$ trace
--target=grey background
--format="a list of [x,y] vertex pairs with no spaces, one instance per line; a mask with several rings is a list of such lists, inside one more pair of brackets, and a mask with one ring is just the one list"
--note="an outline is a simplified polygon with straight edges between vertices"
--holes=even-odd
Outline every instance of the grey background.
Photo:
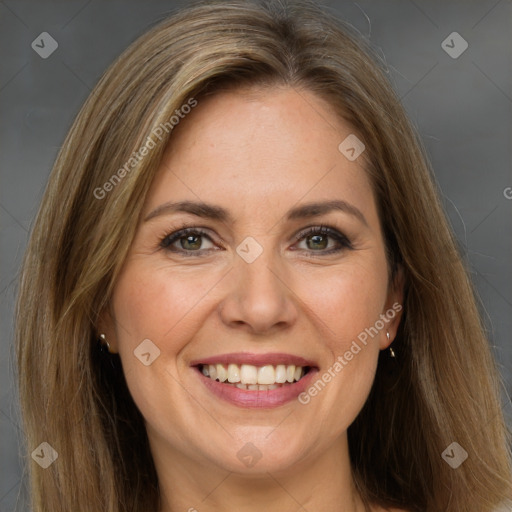
[[[512,200],[505,197],[512,184],[512,0],[447,1],[365,0],[358,2],[333,0],[324,2],[371,39],[388,63],[390,76],[411,118],[419,130],[432,161],[447,211],[468,262],[481,301],[494,351],[504,378],[509,396],[512,391],[512,212]],[[0,0],[0,152],[2,156],[0,166],[0,324],[1,328],[0,373],[0,511],[27,511],[25,483],[21,456],[21,432],[15,397],[12,337],[12,318],[17,274],[30,227],[57,151],[80,106],[105,69],[125,47],[171,9],[187,2],[72,0],[64,1]],[[42,59],[30,46],[42,32],[49,32],[60,46],[48,59]],[[455,30],[469,43],[468,49],[456,59],[451,58],[440,45]],[[503,408],[512,425],[512,403],[504,391]]]

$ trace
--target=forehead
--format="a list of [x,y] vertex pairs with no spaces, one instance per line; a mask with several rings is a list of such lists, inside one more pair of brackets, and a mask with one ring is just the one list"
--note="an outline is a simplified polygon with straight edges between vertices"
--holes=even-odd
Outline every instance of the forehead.
[[370,182],[364,167],[364,155],[351,162],[339,149],[339,144],[354,132],[351,126],[334,113],[332,106],[310,92],[286,87],[260,90],[236,90],[219,93],[201,100],[192,112],[183,118],[174,130],[149,194],[145,211],[169,200],[200,200],[221,204],[240,213],[263,212],[262,208],[284,208],[301,201],[340,199],[355,202],[371,216],[376,214]]

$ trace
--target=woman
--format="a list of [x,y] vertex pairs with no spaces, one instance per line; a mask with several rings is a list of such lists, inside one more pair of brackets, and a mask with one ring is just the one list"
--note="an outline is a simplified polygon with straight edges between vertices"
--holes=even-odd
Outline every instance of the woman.
[[56,161],[25,258],[18,304],[18,363],[27,442],[34,461],[31,477],[34,511],[255,511],[492,511],[512,496],[509,441],[499,403],[499,380],[480,321],[472,290],[444,215],[420,143],[370,49],[351,30],[308,3],[264,4],[236,1],[195,5],[174,15],[137,40],[107,71],[79,114]]

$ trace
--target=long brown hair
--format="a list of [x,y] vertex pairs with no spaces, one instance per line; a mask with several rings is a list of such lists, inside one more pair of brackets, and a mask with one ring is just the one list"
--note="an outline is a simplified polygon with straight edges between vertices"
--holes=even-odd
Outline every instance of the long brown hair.
[[[337,21],[310,2],[205,2],[181,10],[146,33],[125,51],[106,72],[79,113],[56,160],[25,254],[17,306],[17,355],[20,391],[28,453],[45,440],[59,453],[57,461],[44,470],[32,462],[31,481],[33,511],[157,511],[160,493],[142,418],[129,394],[118,357],[102,357],[98,354],[96,323],[100,312],[106,307],[133,237],[144,200],[172,131],[168,121],[178,108],[224,87],[283,85],[312,92],[325,99],[364,141],[366,158],[387,245],[390,269],[402,269],[406,284],[402,322],[394,346],[397,362],[381,356],[370,397],[348,433],[353,475],[365,502],[415,511],[489,512],[512,493],[510,443],[499,400],[500,382],[482,326],[473,291],[444,214],[424,150],[386,78],[382,64],[365,41],[348,25]],[[455,441],[469,454],[467,460],[455,470],[443,460],[442,452]],[[140,159],[133,157],[150,139],[156,143]]]

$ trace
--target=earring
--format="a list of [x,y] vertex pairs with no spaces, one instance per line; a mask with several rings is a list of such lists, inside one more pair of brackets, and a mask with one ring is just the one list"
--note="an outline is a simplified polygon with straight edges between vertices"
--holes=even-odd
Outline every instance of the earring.
[[100,339],[101,347],[100,347],[102,351],[105,351],[105,346],[108,352],[108,353],[112,353],[109,342],[106,339],[106,338],[105,334],[102,333],[99,335]]
[[[391,346],[389,346],[389,349],[391,358],[396,358],[395,352]],[[386,331],[386,336],[387,334],[388,343],[390,340],[390,336],[389,331]]]

